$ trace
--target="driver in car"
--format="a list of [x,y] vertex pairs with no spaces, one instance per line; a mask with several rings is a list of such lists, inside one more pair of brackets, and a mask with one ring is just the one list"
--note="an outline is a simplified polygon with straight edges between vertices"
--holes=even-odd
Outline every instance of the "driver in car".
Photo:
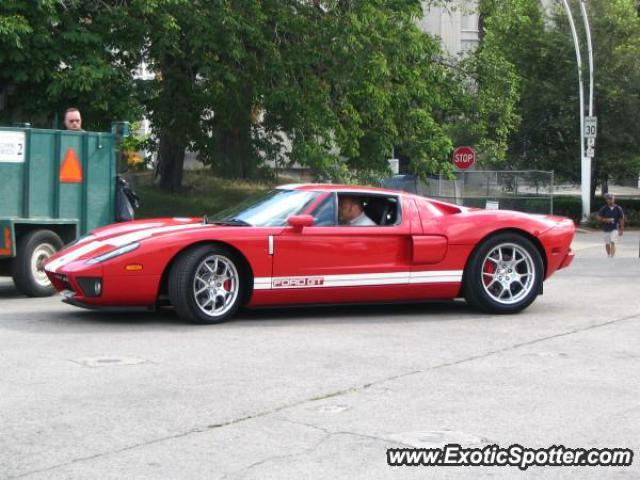
[[340,225],[353,226],[376,226],[376,223],[365,214],[363,204],[361,199],[357,197],[347,196],[340,196],[339,199],[338,211],[339,221]]

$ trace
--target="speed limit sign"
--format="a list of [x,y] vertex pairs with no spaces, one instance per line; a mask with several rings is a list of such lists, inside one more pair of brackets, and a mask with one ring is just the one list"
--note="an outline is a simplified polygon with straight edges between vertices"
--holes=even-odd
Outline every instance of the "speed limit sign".
[[585,117],[584,129],[585,129],[584,133],[584,137],[588,139],[595,139],[597,134],[597,117],[593,116]]

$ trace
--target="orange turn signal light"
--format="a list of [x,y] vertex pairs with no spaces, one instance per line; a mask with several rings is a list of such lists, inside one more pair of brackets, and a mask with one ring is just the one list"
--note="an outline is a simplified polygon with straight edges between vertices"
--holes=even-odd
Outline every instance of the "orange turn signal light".
[[143,265],[141,264],[128,264],[125,266],[125,270],[130,271],[139,271],[143,270]]

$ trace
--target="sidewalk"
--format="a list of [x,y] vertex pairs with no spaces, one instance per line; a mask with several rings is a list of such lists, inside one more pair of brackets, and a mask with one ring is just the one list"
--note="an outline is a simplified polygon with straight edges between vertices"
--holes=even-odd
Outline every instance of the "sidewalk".
[[[629,198],[640,197],[640,184],[636,187],[616,185],[609,185],[609,192],[620,197]],[[554,195],[563,196],[568,195],[573,196],[577,196],[581,195],[581,191],[578,186],[569,184],[554,185]],[[601,195],[601,190],[599,187],[594,194]]]
[[[601,231],[588,230],[580,228],[577,231],[572,244],[572,250],[581,256],[585,254],[597,256],[599,254],[606,258],[603,236]],[[626,231],[617,244],[617,249],[616,258],[632,258],[639,259],[640,239],[640,231]],[[593,249],[599,249],[597,252]]]

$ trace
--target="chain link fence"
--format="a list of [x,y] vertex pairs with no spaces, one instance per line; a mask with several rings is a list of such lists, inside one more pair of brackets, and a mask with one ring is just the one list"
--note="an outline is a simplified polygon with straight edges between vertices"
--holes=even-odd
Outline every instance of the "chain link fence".
[[516,210],[530,213],[553,214],[554,204],[554,171],[523,170],[519,171],[470,171],[456,172],[454,179],[450,179],[442,175],[432,176],[426,180],[422,180],[413,175],[397,175],[382,182],[384,187],[401,190],[464,206],[483,208]]

